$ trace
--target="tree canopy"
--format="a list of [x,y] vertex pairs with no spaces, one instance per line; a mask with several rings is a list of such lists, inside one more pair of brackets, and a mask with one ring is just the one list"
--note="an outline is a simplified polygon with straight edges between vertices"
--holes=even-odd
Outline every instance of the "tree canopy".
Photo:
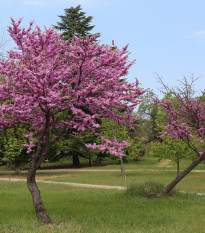
[[[64,40],[72,41],[73,35],[85,40],[86,36],[90,36],[93,35],[89,32],[96,26],[90,24],[93,18],[92,16],[87,16],[85,15],[86,13],[82,11],[82,9],[80,5],[76,6],[78,7],[72,7],[64,9],[64,11],[65,15],[59,15],[59,17],[61,20],[61,21],[56,23],[58,24],[53,27],[58,30],[62,31],[62,35],[64,36]],[[100,33],[96,33],[96,36],[99,37],[100,35]]]

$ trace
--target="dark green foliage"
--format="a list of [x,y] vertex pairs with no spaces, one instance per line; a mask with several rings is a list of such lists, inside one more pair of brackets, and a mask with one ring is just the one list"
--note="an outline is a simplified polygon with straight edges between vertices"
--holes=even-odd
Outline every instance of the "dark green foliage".
[[26,153],[27,149],[24,145],[24,144],[28,143],[28,139],[23,136],[23,134],[27,134],[29,131],[29,126],[20,124],[19,125],[13,126],[9,128],[3,130],[0,135],[0,156],[2,160],[3,163],[5,163],[12,168],[15,167],[16,169],[20,167],[20,165],[28,163],[30,156],[30,155]]
[[96,151],[90,148],[87,148],[85,144],[91,143],[95,142],[96,138],[89,130],[87,130],[83,132],[80,132],[76,135],[71,132],[67,132],[60,140],[61,141],[57,142],[49,152],[49,161],[52,162],[58,161],[60,159],[64,157],[72,157],[73,159],[73,165],[78,166],[80,165],[79,158],[80,157],[88,159],[91,166],[91,162],[95,157]]
[[[64,9],[65,15],[59,15],[61,22],[57,22],[57,27],[55,24],[54,27],[56,29],[62,31],[62,35],[64,36],[64,40],[66,40],[71,41],[74,35],[83,39],[87,37],[85,36],[89,36],[93,35],[89,32],[94,28],[94,24],[92,27],[90,24],[93,18],[92,16],[85,17],[85,12],[80,11],[83,10],[79,4],[77,7],[72,7]],[[100,33],[96,33],[97,37],[101,36],[100,35]]]

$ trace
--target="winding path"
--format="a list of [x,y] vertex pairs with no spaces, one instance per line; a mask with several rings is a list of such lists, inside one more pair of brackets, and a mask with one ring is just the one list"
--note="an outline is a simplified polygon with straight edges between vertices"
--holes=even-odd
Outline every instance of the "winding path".
[[[100,185],[86,184],[77,183],[63,182],[47,181],[41,180],[37,180],[38,183],[42,183],[57,184],[72,186],[79,187],[93,188],[104,189],[110,189],[121,190],[125,190],[126,188],[127,187],[117,186]],[[0,181],[4,181],[17,182],[26,182],[26,179],[7,178],[0,178]]]

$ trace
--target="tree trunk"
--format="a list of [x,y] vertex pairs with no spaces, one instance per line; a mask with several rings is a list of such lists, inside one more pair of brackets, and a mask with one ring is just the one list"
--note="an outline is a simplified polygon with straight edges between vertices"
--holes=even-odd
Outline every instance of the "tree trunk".
[[173,181],[164,188],[162,192],[164,193],[162,194],[168,194],[182,179],[194,169],[197,165],[201,163],[201,161],[203,161],[205,157],[205,153],[203,153],[203,154],[199,159],[195,160],[191,163],[191,165],[178,175],[176,177]]
[[79,156],[75,154],[73,154],[73,166],[78,167],[80,166]]
[[121,170],[121,176],[123,177],[125,182],[127,182],[127,180],[124,166],[123,160],[124,159],[120,158]]
[[97,166],[100,166],[101,164],[101,157],[99,157],[101,156],[97,157],[96,161],[97,159]]
[[46,224],[51,223],[51,220],[47,213],[42,201],[40,194],[40,192],[36,183],[35,177],[37,169],[33,166],[32,165],[33,160],[30,165],[30,168],[27,175],[27,185],[30,192],[32,196],[33,203],[36,214],[37,217],[39,221],[46,223]]
[[91,156],[89,156],[89,166],[91,166],[92,165]]
[[181,174],[180,173],[180,162],[178,158],[177,160],[177,175]]
[[20,165],[21,164],[17,163],[15,165],[15,173],[16,175],[20,175],[21,174]]

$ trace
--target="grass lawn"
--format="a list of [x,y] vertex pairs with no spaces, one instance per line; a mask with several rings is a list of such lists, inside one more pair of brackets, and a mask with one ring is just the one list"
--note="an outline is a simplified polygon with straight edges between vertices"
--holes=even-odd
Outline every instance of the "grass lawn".
[[[71,172],[66,174],[59,174],[59,176],[52,175],[48,179],[48,175],[45,179],[42,175],[37,176],[40,178],[51,181],[66,182],[80,183],[93,184],[105,185],[122,186],[126,186],[125,182],[121,177],[119,172],[108,172],[104,173],[100,172]],[[138,172],[137,171],[133,172],[127,172],[127,183],[141,183],[149,179],[153,179],[162,183],[167,184],[173,180],[176,176],[175,172],[146,172],[142,171]],[[192,173],[187,176],[176,186],[179,191],[194,192],[198,192],[205,193],[205,173]]]
[[205,202],[205,197],[185,194],[179,194],[173,197],[148,199],[137,197],[128,197],[124,191],[88,189],[76,188],[61,185],[47,184],[39,184],[43,199],[47,210],[54,223],[49,225],[42,224],[37,221],[34,212],[30,195],[25,184],[21,182],[15,183],[1,181],[0,186],[0,233],[30,233],[34,232],[38,233],[57,232],[62,233],[66,232],[103,233],[159,233],[163,232],[170,233],[201,233],[205,232],[204,226],[205,224],[205,210],[204,206]]
[[[126,186],[126,185],[120,174],[120,165],[107,165],[109,166],[97,167],[92,167],[92,170],[82,168],[81,171],[70,170],[67,172],[57,172],[53,173],[48,171],[49,172],[39,173],[37,175],[37,179],[52,181],[64,182],[68,182],[90,184],[106,185],[117,186]],[[166,185],[174,179],[176,175],[176,171],[173,170],[175,165],[171,161],[169,164],[171,167],[158,167],[158,158],[143,158],[142,160],[136,163],[131,163],[125,164],[126,170],[127,179],[128,183],[140,183],[150,179],[153,179],[162,183]],[[187,176],[176,186],[179,191],[194,192],[200,192],[205,193],[205,172],[196,173],[192,172]],[[16,178],[26,178],[26,173],[22,174],[23,175],[17,176],[11,173],[11,177]],[[183,167],[187,166],[190,161],[185,160],[181,163]],[[8,175],[0,171],[0,177],[8,177]],[[205,166],[204,162],[198,166],[202,171]],[[108,171],[112,169],[117,171]],[[96,171],[100,169],[104,171]]]
[[[72,170],[67,172],[57,172],[53,173],[49,172],[37,174],[37,179],[53,181],[64,182],[68,182],[90,184],[106,185],[117,186],[126,186],[126,185],[120,174],[120,165],[110,165],[108,166],[99,167],[104,170],[106,171],[95,171],[95,169],[99,169],[98,167],[92,167],[92,170],[86,169],[80,169],[83,171],[76,171]],[[171,161],[168,165],[172,167],[158,167],[158,158],[143,158],[140,162],[134,163],[125,164],[128,183],[140,183],[150,179],[153,179],[162,183],[166,185],[174,179],[176,175],[176,171],[173,171],[175,165]],[[176,186],[179,191],[194,192],[198,192],[205,193],[205,172],[197,173],[192,172],[187,176]],[[182,166],[184,167],[186,166],[191,162],[183,159]],[[11,177],[20,178],[26,178],[26,174],[22,174],[21,176],[16,176],[12,174]],[[8,175],[0,172],[0,177],[8,177]],[[200,169],[205,168],[205,163],[200,165]],[[110,169],[114,169],[118,171],[109,171]]]

